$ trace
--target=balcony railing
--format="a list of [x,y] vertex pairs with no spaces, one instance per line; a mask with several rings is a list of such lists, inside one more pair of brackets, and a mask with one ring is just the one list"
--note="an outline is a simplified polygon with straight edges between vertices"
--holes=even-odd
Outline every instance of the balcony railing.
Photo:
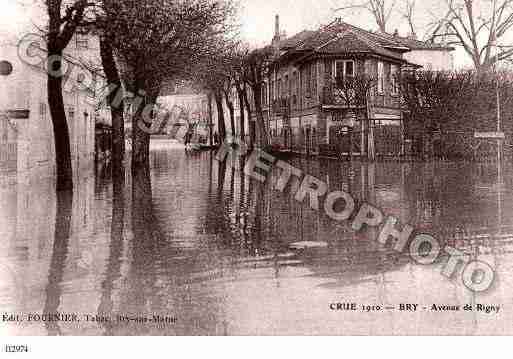
[[347,90],[343,91],[338,89],[332,84],[323,87],[320,97],[320,101],[322,105],[329,106],[337,106],[347,108],[361,107],[365,106],[365,96],[359,96],[355,94],[353,89],[353,93],[349,92],[352,90]]

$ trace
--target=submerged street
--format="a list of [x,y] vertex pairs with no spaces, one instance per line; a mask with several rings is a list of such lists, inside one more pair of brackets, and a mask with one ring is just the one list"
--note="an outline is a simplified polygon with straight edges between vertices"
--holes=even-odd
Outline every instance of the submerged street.
[[[513,170],[510,164],[503,165],[498,178],[497,163],[445,162],[344,162],[332,160],[297,158],[287,159],[291,164],[329,184],[330,190],[345,190],[360,202],[367,202],[411,225],[418,231],[432,234],[477,259],[482,259],[495,267],[496,279],[492,289],[477,295],[464,287],[458,275],[450,280],[441,275],[442,262],[429,266],[418,265],[408,257],[376,243],[378,231],[373,229],[355,233],[348,222],[335,222],[325,215],[295,201],[293,193],[274,191],[269,184],[260,184],[216,161],[213,152],[187,153],[179,146],[158,145],[151,152],[149,184],[148,178],[132,178],[128,170],[124,183],[113,183],[108,166],[91,170],[76,181],[72,205],[57,198],[52,179],[2,177],[0,191],[0,307],[1,313],[24,313],[25,321],[1,321],[0,333],[14,335],[146,335],[255,335],[440,334],[512,334],[513,306],[510,293],[513,288]],[[70,321],[27,320],[27,312],[39,315],[57,313],[70,314]],[[481,309],[471,311],[453,310],[468,304]]]

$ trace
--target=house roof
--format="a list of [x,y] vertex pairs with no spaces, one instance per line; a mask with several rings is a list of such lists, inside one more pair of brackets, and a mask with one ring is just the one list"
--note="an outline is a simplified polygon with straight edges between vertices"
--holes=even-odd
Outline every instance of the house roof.
[[418,49],[437,49],[450,51],[454,49],[438,44],[434,44],[390,34],[376,33],[365,30],[344,22],[337,20],[332,23],[316,31],[311,31],[305,30],[289,38],[282,40],[279,44],[280,49],[287,52],[288,56],[294,53],[301,53],[309,55],[316,53],[320,54],[359,53],[365,53],[374,54],[405,62],[402,55],[403,53]]
[[291,37],[285,39],[281,41],[279,45],[281,49],[288,49],[296,47],[297,45],[305,40],[309,37],[314,34],[314,31],[306,30],[304,30],[299,33]]
[[411,50],[433,50],[450,51],[454,51],[456,48],[449,46],[439,43],[426,41],[422,41],[414,38],[405,37],[386,33],[375,33],[374,35],[391,41],[408,48]]

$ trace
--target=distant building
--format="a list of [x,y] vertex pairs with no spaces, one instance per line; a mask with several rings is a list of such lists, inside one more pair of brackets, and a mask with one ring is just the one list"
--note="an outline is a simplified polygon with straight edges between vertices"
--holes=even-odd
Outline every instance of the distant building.
[[442,43],[419,41],[414,34],[407,37],[400,37],[397,32],[392,35],[388,34],[382,35],[406,47],[410,50],[404,54],[404,58],[410,62],[422,66],[422,70],[443,71],[450,71],[454,70],[454,47],[448,46]]
[[165,110],[161,117],[157,122],[160,128],[160,132],[167,134],[179,140],[182,140],[188,128],[198,135],[206,139],[209,135],[209,123],[208,100],[206,95],[192,91],[180,91],[172,93],[166,93],[159,98],[158,102]]

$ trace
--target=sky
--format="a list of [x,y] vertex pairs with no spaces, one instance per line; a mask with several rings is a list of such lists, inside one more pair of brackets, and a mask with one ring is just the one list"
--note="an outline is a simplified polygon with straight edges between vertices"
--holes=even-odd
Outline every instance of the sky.
[[[280,15],[280,27],[290,36],[305,29],[316,29],[322,24],[330,23],[335,17],[340,17],[345,21],[365,29],[377,29],[371,16],[363,11],[334,12],[333,9],[340,5],[344,0],[238,0],[240,4],[239,18],[241,38],[256,46],[270,43],[273,36],[275,15]],[[40,23],[40,19],[37,14],[41,14],[41,9],[34,8],[32,4],[38,0],[0,0],[0,36],[5,36],[19,35],[33,28],[33,23]],[[432,13],[436,12],[442,0],[425,0],[418,2],[416,21],[423,30],[433,17]],[[388,31],[392,32],[397,28],[401,35],[407,35],[408,29],[398,10],[390,22]],[[456,58],[457,67],[462,67],[469,63],[466,57],[461,51],[457,51]],[[397,1],[399,11],[401,1]]]
[[[275,15],[280,15],[280,29],[285,31],[289,37],[305,29],[317,29],[320,25],[329,23],[339,16],[344,21],[368,30],[378,30],[374,20],[365,10],[349,10],[342,12],[333,11],[342,5],[344,0],[240,0],[241,4],[240,14],[241,30],[241,37],[252,44],[260,45],[269,43],[274,35],[274,23]],[[435,17],[436,13],[440,11],[440,3],[444,0],[424,0],[417,1],[415,18],[415,22],[418,27],[419,36],[422,37]],[[396,10],[389,21],[388,32],[393,32],[397,29],[400,35],[406,36],[409,32],[408,26],[402,15],[401,1],[396,1]],[[471,65],[470,60],[462,50],[458,49],[455,53],[455,63],[458,68],[466,67]]]
[[7,33],[15,33],[23,30],[27,23],[27,18],[23,11],[23,7],[18,4],[15,0],[0,0],[0,33],[4,34]]
[[[241,0],[241,7],[242,33],[245,38],[256,41],[269,40],[273,37],[274,21],[274,15],[280,15],[281,27],[286,30],[288,35],[292,35],[306,28],[313,29],[330,22],[336,17],[340,17],[345,21],[365,29],[376,29],[375,22],[369,14],[362,10],[349,10],[342,12],[336,12],[333,10],[350,1],[348,0]],[[431,21],[431,13],[436,11],[438,3],[444,0],[424,0],[417,5],[417,15],[415,19],[422,29]],[[408,30],[407,26],[401,15],[401,1],[396,1],[397,12],[393,14],[388,31],[392,32],[397,28],[401,34],[407,35]]]

